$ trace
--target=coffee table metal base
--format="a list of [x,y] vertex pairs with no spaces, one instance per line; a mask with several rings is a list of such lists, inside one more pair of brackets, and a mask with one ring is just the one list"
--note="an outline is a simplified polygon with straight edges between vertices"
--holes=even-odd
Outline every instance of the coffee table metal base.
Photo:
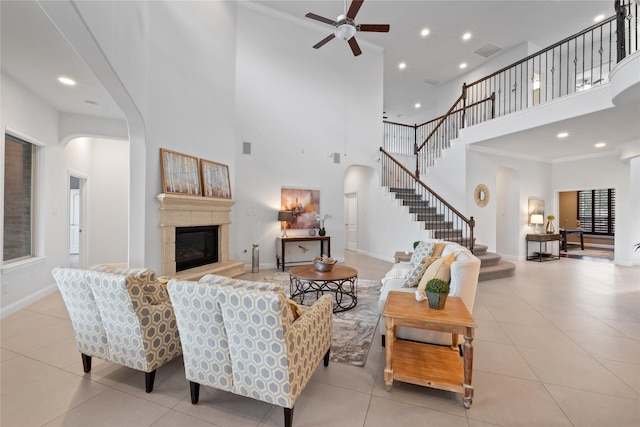
[[348,311],[357,305],[357,270],[346,266],[335,266],[333,270],[329,272],[320,272],[316,270],[314,265],[303,265],[305,266],[294,267],[290,269],[290,297],[303,304],[307,294],[315,294],[316,299],[326,293],[334,294],[333,313]]

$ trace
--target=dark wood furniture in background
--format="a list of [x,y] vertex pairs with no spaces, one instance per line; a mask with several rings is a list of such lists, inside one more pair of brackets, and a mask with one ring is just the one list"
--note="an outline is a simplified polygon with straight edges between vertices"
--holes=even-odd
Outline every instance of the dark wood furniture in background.
[[[561,234],[526,234],[527,249],[527,260],[538,261],[540,262],[560,259],[560,246]],[[531,242],[538,242],[538,251],[530,253],[529,248]],[[551,252],[547,251],[547,242],[551,242],[552,250]],[[558,241],[557,254],[553,252],[556,246],[554,242]]]
[[580,236],[580,241],[581,249],[584,250],[584,243],[583,230],[581,229],[568,230],[566,229],[561,229],[559,230],[561,237],[562,235],[561,243],[562,241],[562,251],[567,251],[567,236],[572,234],[576,234]]
[[[285,247],[286,243],[295,242],[316,241],[320,241],[320,252],[318,256],[327,255],[325,256],[331,257],[331,251],[330,236],[298,236],[294,237],[277,237],[276,255],[277,269],[285,270]],[[324,244],[326,241],[327,247],[326,253],[324,250]],[[298,262],[308,262],[313,260],[312,257],[311,259]]]

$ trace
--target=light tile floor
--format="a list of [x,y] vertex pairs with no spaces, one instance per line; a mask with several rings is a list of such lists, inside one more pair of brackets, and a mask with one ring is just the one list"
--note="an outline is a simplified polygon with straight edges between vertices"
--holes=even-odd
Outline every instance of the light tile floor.
[[[461,395],[395,382],[391,392],[386,392],[383,379],[384,351],[377,336],[364,368],[333,363],[327,368],[321,365],[297,402],[294,417],[295,426],[493,426],[640,426],[640,268],[621,267],[605,263],[568,259],[544,263],[518,262],[516,276],[479,283],[473,315],[478,325],[475,342],[473,382],[476,397],[470,410],[463,409]],[[92,373],[84,374],[68,317],[60,295],[56,292],[1,321],[1,426],[283,426],[283,409],[203,386],[199,404],[192,406],[180,357],[158,370],[154,392],[144,393],[144,377],[140,372],[95,359]],[[389,263],[347,252],[346,263],[357,268],[362,279],[380,279],[389,268]],[[250,280],[265,277],[275,270],[243,275]]]

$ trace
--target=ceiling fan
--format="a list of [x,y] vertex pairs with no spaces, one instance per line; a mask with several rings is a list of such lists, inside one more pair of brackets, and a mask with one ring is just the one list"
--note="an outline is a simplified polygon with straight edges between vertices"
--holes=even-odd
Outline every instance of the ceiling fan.
[[318,15],[313,13],[306,13],[306,17],[312,19],[335,26],[335,31],[312,47],[318,49],[331,40],[336,37],[347,40],[354,56],[359,56],[362,52],[355,38],[356,31],[373,32],[389,32],[390,26],[387,24],[356,24],[354,20],[364,0],[353,0],[347,12],[346,9],[346,0],[345,1],[345,13],[337,17],[335,21]]

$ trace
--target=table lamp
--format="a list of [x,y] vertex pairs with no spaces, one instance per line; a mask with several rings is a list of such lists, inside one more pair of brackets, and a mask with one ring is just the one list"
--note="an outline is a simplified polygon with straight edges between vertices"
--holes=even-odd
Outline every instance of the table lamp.
[[283,227],[283,232],[282,237],[284,238],[288,237],[287,234],[287,227],[289,222],[293,221],[294,217],[292,211],[279,211],[278,216],[278,221],[284,222]]
[[536,227],[536,233],[539,234],[539,225],[543,224],[544,223],[544,219],[542,214],[532,214],[531,217],[530,223],[535,225]]

